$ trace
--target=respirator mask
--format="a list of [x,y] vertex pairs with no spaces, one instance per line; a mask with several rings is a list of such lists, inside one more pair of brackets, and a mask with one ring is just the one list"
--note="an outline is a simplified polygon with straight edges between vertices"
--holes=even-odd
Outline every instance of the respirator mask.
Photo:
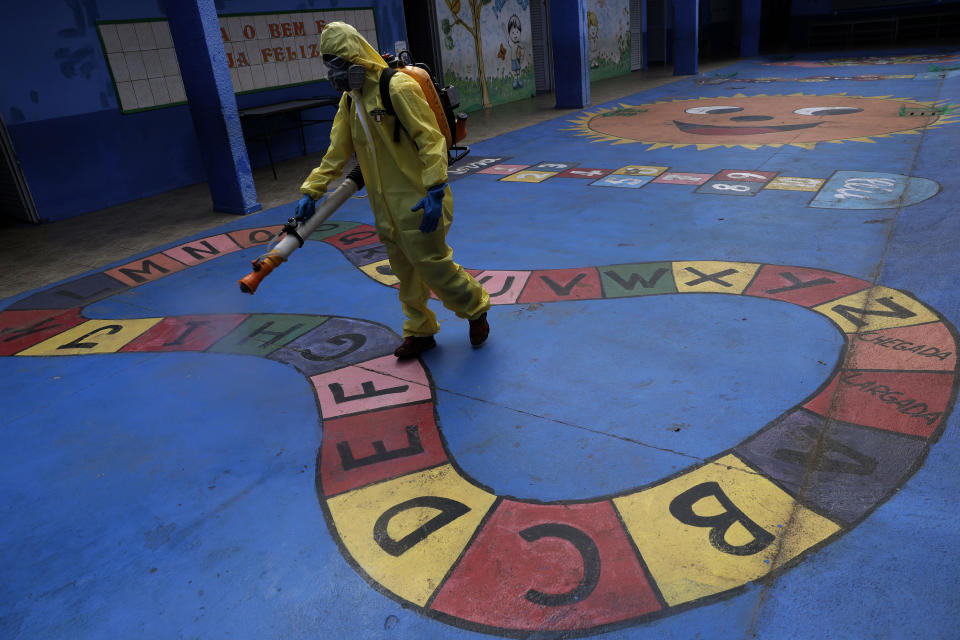
[[328,78],[335,90],[345,92],[361,89],[363,85],[366,71],[364,67],[360,65],[352,64],[348,61],[337,56],[329,55],[324,55],[323,60],[328,70]]

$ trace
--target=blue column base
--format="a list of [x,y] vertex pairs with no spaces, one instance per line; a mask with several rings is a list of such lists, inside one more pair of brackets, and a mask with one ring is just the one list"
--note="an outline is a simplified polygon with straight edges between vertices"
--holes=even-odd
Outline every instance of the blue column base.
[[213,204],[214,211],[225,213],[240,215],[246,215],[260,211],[263,209],[262,205],[258,201],[251,204],[245,204],[241,206]]

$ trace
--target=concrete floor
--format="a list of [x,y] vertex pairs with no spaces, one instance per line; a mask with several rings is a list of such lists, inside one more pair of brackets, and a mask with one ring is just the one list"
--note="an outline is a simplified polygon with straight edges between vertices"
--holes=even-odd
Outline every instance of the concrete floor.
[[[392,355],[401,317],[367,202],[351,199],[252,297],[236,289],[271,226],[283,220],[314,157],[283,163],[281,181],[258,171],[264,213],[244,217],[212,215],[203,184],[51,226],[14,229],[4,266],[22,256],[20,290],[94,269],[89,275],[12,300],[0,319],[0,485],[6,490],[0,541],[0,636],[13,638],[220,637],[249,638],[566,638],[597,634],[619,640],[956,639],[958,598],[960,416],[952,413],[957,393],[960,307],[953,264],[960,219],[951,212],[960,180],[952,170],[960,129],[960,70],[932,74],[929,64],[960,65],[960,52],[920,60],[871,54],[854,64],[806,57],[776,68],[759,59],[738,60],[713,77],[673,79],[666,70],[594,85],[593,108],[576,114],[552,109],[550,96],[473,114],[472,158],[497,162],[456,181],[457,215],[449,245],[491,293],[491,338],[479,351],[468,344],[466,323],[438,304],[439,345],[417,361],[398,363]],[[168,247],[107,269],[102,266],[161,245]]]
[[[238,216],[213,211],[207,183],[201,183],[57,222],[38,225],[19,224],[0,228],[3,249],[0,264],[6,276],[0,283],[0,299],[60,281],[103,266],[120,259],[236,220]],[[556,109],[553,93],[546,93],[533,98],[486,109],[469,114],[467,145],[543,121],[573,113],[576,109]],[[311,169],[319,164],[322,152],[278,162],[279,179],[274,180],[269,166],[255,168],[254,177],[259,200],[265,210],[299,199],[299,186]],[[673,82],[672,67],[661,67],[593,83],[590,102],[597,104]],[[701,73],[725,66],[730,61],[715,61],[701,64]]]

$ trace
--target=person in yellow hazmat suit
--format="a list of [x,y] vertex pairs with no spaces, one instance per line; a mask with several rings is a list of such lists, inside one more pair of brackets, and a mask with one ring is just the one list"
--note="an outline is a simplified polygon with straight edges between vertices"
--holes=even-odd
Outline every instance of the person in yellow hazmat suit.
[[489,295],[480,284],[452,260],[452,252],[445,239],[453,217],[453,196],[447,184],[447,156],[445,139],[417,81],[402,72],[394,75],[389,84],[390,95],[400,126],[400,141],[394,139],[394,118],[386,113],[380,97],[379,75],[388,65],[354,27],[342,22],[327,23],[321,34],[321,51],[333,88],[344,91],[330,131],[330,145],[319,167],[313,169],[299,190],[304,195],[297,206],[296,216],[303,220],[313,214],[316,200],[324,195],[331,180],[341,175],[345,164],[355,153],[366,184],[379,238],[385,245],[391,268],[399,280],[399,297],[405,317],[402,343],[394,353],[399,358],[413,358],[436,345],[434,335],[439,329],[435,314],[427,307],[431,289],[456,316],[469,320],[469,338],[474,347],[482,345],[489,333],[486,313],[490,307]]

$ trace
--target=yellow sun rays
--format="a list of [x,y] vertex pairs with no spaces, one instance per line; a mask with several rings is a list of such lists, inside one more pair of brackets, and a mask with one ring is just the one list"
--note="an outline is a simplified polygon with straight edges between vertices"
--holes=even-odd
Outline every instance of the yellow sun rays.
[[708,96],[657,101],[637,105],[622,103],[618,106],[588,111],[570,121],[574,126],[561,130],[574,132],[575,136],[589,138],[591,142],[610,143],[614,145],[633,144],[649,145],[646,150],[654,150],[666,148],[677,149],[696,147],[698,151],[716,148],[733,148],[737,147],[753,150],[769,147],[778,148],[788,146],[812,150],[820,143],[842,144],[846,142],[877,143],[873,138],[889,138],[895,135],[921,135],[923,130],[940,127],[954,122],[960,118],[960,106],[955,110],[946,110],[938,115],[935,121],[921,127],[912,127],[902,130],[868,136],[841,138],[815,142],[741,143],[680,143],[664,142],[651,139],[629,139],[602,133],[592,130],[589,125],[591,120],[606,113],[611,113],[623,110],[642,110],[648,106],[681,102],[694,102],[698,100],[717,100],[760,97],[815,97],[822,98],[837,97],[887,101],[897,103],[908,103],[912,105],[921,105],[930,109],[944,109],[949,106],[947,100],[926,101],[903,97],[896,97],[892,94],[880,96],[868,96],[850,95],[845,92],[826,94],[825,95],[798,93],[785,94],[757,94],[749,95],[741,93],[725,96]]

